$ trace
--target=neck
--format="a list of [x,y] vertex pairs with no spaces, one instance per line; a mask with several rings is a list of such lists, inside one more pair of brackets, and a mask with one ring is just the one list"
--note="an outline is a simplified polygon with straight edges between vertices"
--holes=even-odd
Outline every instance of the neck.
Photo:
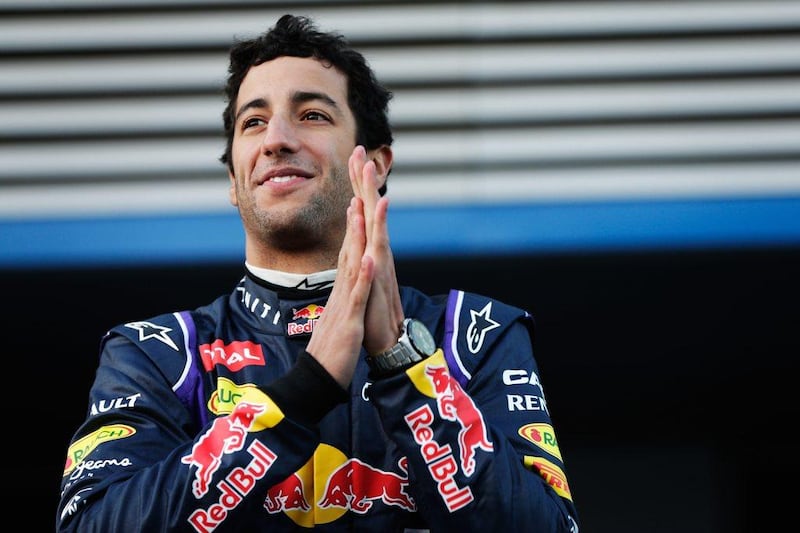
[[311,251],[305,250],[279,250],[272,248],[246,246],[246,264],[259,268],[297,274],[309,274],[337,268],[338,258],[338,250],[324,250],[316,249]]

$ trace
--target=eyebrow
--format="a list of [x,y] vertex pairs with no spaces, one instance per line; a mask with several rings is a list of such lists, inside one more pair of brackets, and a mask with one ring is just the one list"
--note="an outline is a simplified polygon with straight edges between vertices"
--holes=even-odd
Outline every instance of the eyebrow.
[[[340,108],[337,102],[325,93],[308,91],[296,91],[292,96],[291,100],[293,104],[298,104],[313,101],[321,101],[337,110]],[[268,101],[264,98],[256,98],[244,104],[236,113],[235,120],[238,120],[248,109],[259,109],[268,107]]]

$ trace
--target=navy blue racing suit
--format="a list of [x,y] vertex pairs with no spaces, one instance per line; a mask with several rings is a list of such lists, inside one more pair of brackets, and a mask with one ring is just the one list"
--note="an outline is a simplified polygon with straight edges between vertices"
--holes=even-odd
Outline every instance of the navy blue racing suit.
[[577,515],[532,350],[533,319],[527,312],[480,295],[455,290],[435,298],[408,287],[400,287],[405,316],[422,320],[434,334],[439,349],[433,356],[395,374],[374,380],[362,352],[350,387],[346,391],[304,350],[316,321],[324,313],[330,287],[313,291],[278,287],[247,273],[232,292],[206,306],[118,325],[102,338],[100,361],[90,395],[86,419],[76,430],[68,448],[55,526],[58,532],[232,531],[265,532],[303,531],[309,528],[333,532],[457,531],[578,532]]

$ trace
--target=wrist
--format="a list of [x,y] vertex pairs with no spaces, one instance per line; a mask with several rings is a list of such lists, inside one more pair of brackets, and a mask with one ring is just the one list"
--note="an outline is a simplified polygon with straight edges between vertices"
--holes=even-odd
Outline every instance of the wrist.
[[378,378],[394,374],[432,355],[436,349],[435,341],[425,324],[416,319],[408,318],[403,321],[399,337],[396,344],[381,352],[367,357],[367,362],[370,367],[372,376]]

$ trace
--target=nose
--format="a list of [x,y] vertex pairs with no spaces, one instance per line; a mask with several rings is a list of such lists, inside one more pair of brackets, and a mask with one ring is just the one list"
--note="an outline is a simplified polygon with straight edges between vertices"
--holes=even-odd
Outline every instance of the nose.
[[295,128],[291,120],[277,114],[271,117],[264,132],[262,140],[262,152],[266,155],[279,155],[283,153],[293,153],[297,151],[299,142]]

